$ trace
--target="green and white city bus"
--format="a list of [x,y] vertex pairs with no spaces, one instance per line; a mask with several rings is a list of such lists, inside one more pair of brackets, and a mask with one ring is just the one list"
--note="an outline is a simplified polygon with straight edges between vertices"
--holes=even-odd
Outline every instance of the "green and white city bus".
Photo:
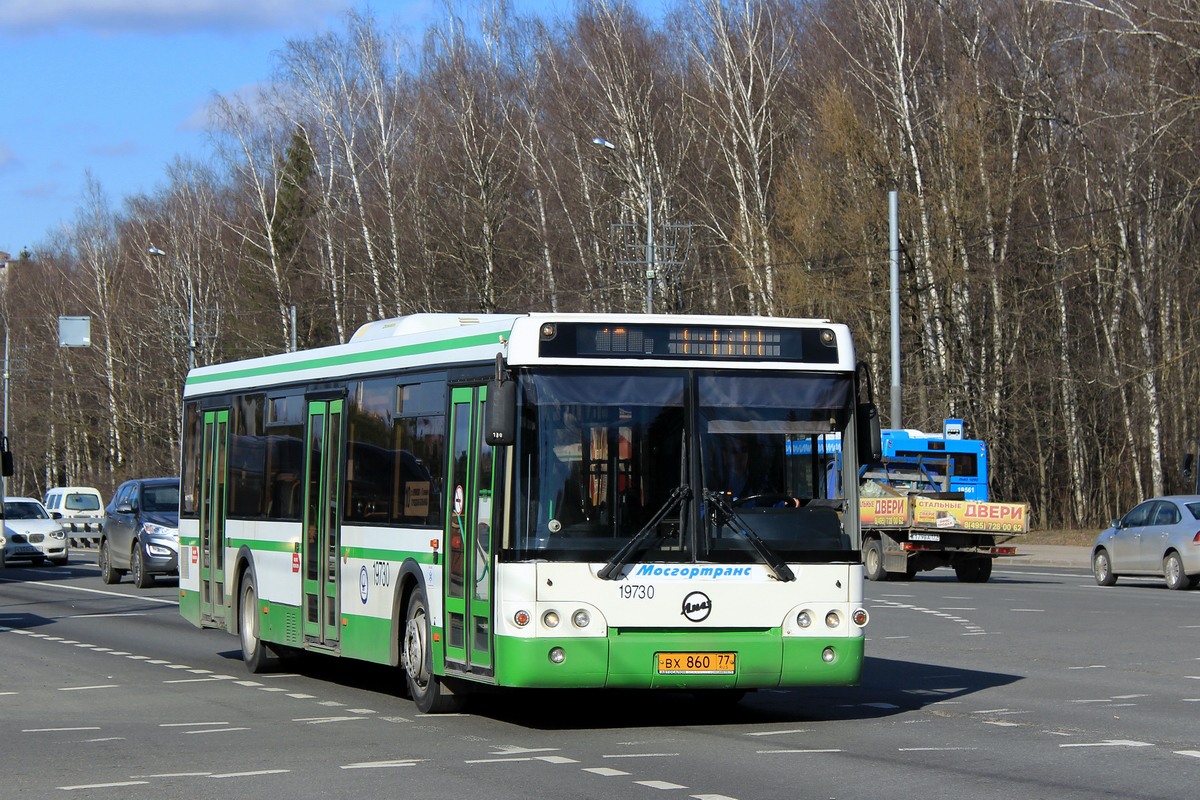
[[[719,692],[725,699],[756,688],[856,684],[861,677],[865,623],[855,456],[879,451],[878,420],[846,326],[816,319],[540,313],[474,316],[423,314],[367,324],[346,344],[194,369],[187,377],[184,395],[180,525],[180,608],[187,621],[237,634],[250,671],[266,670],[277,654],[301,650],[402,667],[410,694],[424,713],[454,709],[473,686],[653,688]],[[833,434],[847,447],[845,498],[827,498],[822,464],[794,452],[824,452],[818,441]]]

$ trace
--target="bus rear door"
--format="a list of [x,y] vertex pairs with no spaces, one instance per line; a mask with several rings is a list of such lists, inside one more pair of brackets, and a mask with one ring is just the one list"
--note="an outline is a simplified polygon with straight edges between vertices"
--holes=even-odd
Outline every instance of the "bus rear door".
[[308,403],[308,417],[305,453],[305,498],[301,558],[303,563],[304,635],[307,642],[320,647],[336,648],[339,642],[340,616],[338,589],[340,554],[340,500],[342,449],[343,400],[310,399]]

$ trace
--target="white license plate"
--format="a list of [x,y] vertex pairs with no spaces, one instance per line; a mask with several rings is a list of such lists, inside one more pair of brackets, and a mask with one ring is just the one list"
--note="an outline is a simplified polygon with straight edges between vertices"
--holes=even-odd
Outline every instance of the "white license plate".
[[920,533],[914,532],[909,534],[909,541],[917,541],[940,542],[940,534],[934,533]]

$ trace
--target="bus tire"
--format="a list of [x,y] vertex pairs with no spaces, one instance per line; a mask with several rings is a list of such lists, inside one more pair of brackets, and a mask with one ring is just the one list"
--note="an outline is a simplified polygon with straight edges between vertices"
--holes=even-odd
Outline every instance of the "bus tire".
[[260,636],[258,598],[253,574],[248,571],[242,578],[239,594],[241,601],[238,608],[238,631],[243,660],[249,671],[254,674],[265,672],[273,666],[274,659]]
[[867,579],[873,581],[883,581],[887,580],[888,575],[883,566],[883,552],[880,540],[876,539],[869,539],[864,543],[863,552],[864,573]]
[[450,713],[462,708],[462,697],[454,693],[445,680],[432,673],[431,635],[428,614],[428,602],[423,588],[419,586],[412,591],[407,605],[401,645],[401,664],[405,673],[409,694],[419,711],[427,714]]

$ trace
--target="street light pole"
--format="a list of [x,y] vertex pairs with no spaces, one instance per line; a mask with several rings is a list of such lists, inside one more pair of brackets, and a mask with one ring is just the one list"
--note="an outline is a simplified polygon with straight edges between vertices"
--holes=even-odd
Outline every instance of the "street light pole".
[[[184,276],[187,284],[188,302],[188,361],[189,371],[194,369],[196,365],[195,355],[196,343],[194,312],[194,291],[190,271],[185,271]],[[164,251],[151,245],[147,250],[148,254],[158,257],[165,257],[169,254]]]
[[[646,194],[646,227],[647,235],[645,252],[646,272],[646,299],[645,312],[649,314],[653,313],[653,301],[654,285],[656,278],[654,237],[653,228],[653,217],[652,186],[649,172],[644,170],[646,174],[645,190]],[[616,145],[605,139],[597,136],[592,139],[592,144],[610,150],[617,150]]]

